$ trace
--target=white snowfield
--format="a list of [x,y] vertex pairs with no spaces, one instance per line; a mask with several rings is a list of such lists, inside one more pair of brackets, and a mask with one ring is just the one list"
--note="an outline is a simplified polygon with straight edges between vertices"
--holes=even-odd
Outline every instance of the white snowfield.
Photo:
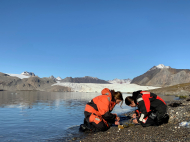
[[161,87],[146,86],[142,86],[134,84],[103,84],[87,83],[61,83],[58,81],[57,83],[52,85],[52,86],[57,85],[62,86],[69,87],[71,88],[73,92],[98,92],[98,93],[102,91],[105,88],[110,88],[108,89],[118,91],[125,92],[131,92],[139,90],[147,90],[152,89],[159,88]]
[[19,79],[28,78],[31,76],[27,76],[22,74],[13,74],[5,73],[11,76],[21,78]]

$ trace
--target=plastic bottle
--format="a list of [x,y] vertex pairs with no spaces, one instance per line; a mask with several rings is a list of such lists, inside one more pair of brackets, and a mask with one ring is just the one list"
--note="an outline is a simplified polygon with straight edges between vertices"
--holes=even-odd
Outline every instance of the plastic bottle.
[[190,120],[189,122],[186,121],[179,123],[180,128],[181,126],[184,127],[190,128]]

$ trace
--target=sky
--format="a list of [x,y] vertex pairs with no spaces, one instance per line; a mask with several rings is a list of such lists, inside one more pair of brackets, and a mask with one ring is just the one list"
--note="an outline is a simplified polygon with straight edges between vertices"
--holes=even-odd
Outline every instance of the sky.
[[96,0],[0,0],[0,72],[7,73],[19,74],[25,71],[33,72],[40,77],[48,77],[52,75],[56,77],[60,76],[61,78],[70,77],[78,77],[91,76],[106,80],[111,80],[115,78],[124,79],[128,78],[132,79],[144,73],[154,66],[161,64],[178,69],[190,69],[190,7],[190,0]]

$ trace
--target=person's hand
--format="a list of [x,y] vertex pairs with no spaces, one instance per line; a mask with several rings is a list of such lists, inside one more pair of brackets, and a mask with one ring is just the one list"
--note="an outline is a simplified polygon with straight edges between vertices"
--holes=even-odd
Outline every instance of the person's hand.
[[136,118],[136,114],[135,113],[131,116],[134,118]]
[[133,119],[133,123],[135,124],[139,123],[138,122],[136,118],[136,114],[135,113],[132,115]]
[[120,121],[120,118],[118,117],[115,118],[117,119],[115,120]]
[[133,123],[136,124],[138,123],[137,119],[133,119]]
[[119,121],[115,121],[115,125],[120,125],[120,122]]

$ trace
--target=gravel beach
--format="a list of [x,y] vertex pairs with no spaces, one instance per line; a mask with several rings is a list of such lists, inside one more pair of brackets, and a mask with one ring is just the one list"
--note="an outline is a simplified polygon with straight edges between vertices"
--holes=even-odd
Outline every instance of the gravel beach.
[[[85,134],[87,135],[84,139],[78,138],[74,138],[70,141],[93,142],[113,142],[118,141],[118,142],[122,141],[137,142],[143,141],[141,142],[158,142],[165,141],[169,142],[173,141],[178,142],[184,142],[182,141],[190,142],[190,128],[182,127],[179,126],[179,122],[180,123],[184,121],[190,121],[190,101],[186,101],[189,99],[184,99],[186,100],[179,100],[171,101],[167,103],[168,107],[168,114],[170,115],[170,119],[168,124],[164,124],[160,126],[158,126],[142,127],[141,125],[131,126],[127,128],[122,129],[119,131],[118,127],[111,127],[108,131],[104,132],[91,133]],[[134,113],[132,112],[123,115],[128,116],[129,116]],[[174,107],[170,106],[172,105],[176,107]]]

